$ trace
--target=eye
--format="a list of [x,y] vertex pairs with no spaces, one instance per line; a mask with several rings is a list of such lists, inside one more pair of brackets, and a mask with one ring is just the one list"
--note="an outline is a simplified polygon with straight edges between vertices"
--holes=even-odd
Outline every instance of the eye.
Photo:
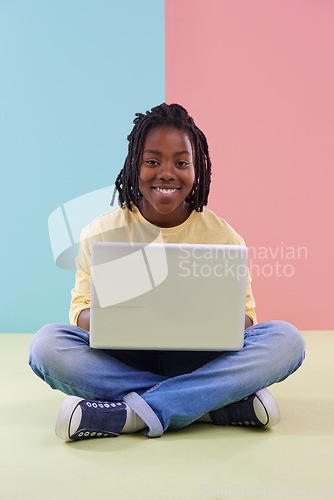
[[189,162],[185,161],[180,161],[175,164],[180,167],[185,167],[189,165]]
[[150,166],[154,166],[158,165],[158,162],[155,160],[146,160],[145,163]]

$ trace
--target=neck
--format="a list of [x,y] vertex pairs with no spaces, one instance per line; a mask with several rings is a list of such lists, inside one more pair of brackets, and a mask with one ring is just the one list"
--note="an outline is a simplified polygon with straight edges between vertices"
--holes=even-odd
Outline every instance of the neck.
[[143,198],[139,200],[139,205],[138,207],[143,217],[147,220],[152,224],[162,228],[168,228],[177,226],[181,224],[187,220],[190,215],[192,211],[191,205],[187,202],[184,202],[184,205],[171,213],[165,214],[156,211],[152,212],[152,210],[148,211],[144,200]]

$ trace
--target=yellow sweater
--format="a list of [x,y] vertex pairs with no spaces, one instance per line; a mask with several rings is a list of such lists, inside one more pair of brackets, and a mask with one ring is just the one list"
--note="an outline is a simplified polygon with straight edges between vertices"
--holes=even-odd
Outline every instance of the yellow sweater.
[[[138,208],[133,205],[132,212],[126,207],[119,207],[97,218],[81,231],[79,255],[76,260],[77,268],[75,286],[72,292],[72,297],[69,314],[71,324],[77,324],[77,319],[81,311],[90,307],[90,277],[91,247],[94,242],[112,241],[149,242],[155,240],[159,233],[165,243],[219,244],[234,245],[245,245],[244,241],[226,221],[216,216],[212,211],[205,209],[201,212],[193,211],[185,222],[177,226],[169,228],[158,228],[150,223],[143,217]],[[255,303],[251,288],[251,278],[248,270],[246,305],[245,314],[250,317],[253,323],[256,324]]]

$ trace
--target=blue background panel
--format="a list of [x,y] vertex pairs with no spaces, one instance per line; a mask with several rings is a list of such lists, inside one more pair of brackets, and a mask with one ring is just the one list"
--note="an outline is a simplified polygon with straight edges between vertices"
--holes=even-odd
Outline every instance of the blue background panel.
[[165,74],[164,45],[165,25],[163,0],[91,1],[48,1],[0,1],[0,148],[2,229],[0,247],[2,268],[0,332],[33,332],[47,322],[68,322],[70,291],[74,284],[75,272],[56,267],[49,239],[48,216],[58,207],[78,197],[113,184],[116,176],[123,165],[127,149],[127,136],[132,128],[132,121],[136,112],[143,112],[165,100]]

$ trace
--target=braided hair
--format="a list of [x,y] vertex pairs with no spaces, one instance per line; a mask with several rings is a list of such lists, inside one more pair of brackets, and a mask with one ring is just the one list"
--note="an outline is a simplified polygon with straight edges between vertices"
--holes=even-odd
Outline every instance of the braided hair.
[[193,210],[199,211],[203,211],[203,206],[207,205],[211,179],[211,161],[209,155],[208,146],[206,138],[202,131],[197,127],[185,108],[177,104],[170,104],[162,103],[161,105],[154,107],[145,114],[140,113],[136,113],[136,117],[133,122],[135,124],[131,132],[127,138],[129,142],[128,149],[128,154],[125,160],[124,166],[118,175],[115,183],[115,187],[119,195],[118,199],[121,206],[125,203],[131,212],[131,203],[138,207],[138,199],[142,196],[139,189],[139,169],[141,158],[141,154],[143,149],[146,136],[149,130],[159,127],[172,127],[183,131],[188,135],[193,147],[195,158],[195,180],[191,191],[185,201],[189,202]]

